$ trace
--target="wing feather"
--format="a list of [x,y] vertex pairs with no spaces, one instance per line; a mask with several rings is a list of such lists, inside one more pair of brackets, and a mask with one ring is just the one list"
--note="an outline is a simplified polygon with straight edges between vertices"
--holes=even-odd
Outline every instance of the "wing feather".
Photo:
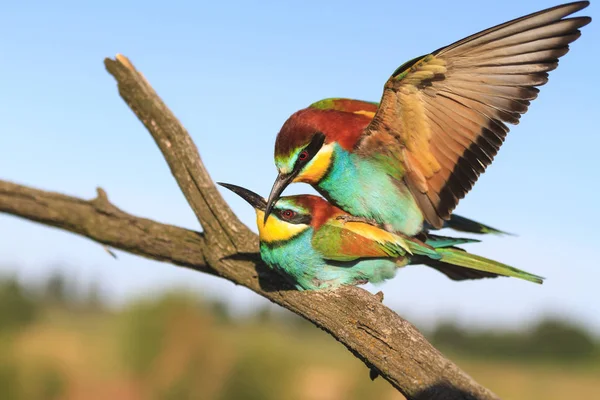
[[[524,32],[530,32],[542,26],[545,30],[550,23],[560,21],[565,17],[583,9],[589,5],[589,1],[581,1],[561,5],[550,8],[509,21],[467,37],[436,51],[435,53],[451,55],[454,53],[461,53],[466,50],[472,49],[494,41]],[[569,24],[565,31],[576,29],[588,23],[587,17],[571,18],[571,20],[579,19],[583,21],[574,25]],[[553,33],[558,36],[558,31]]]
[[391,233],[365,222],[347,222],[339,220],[332,220],[320,227],[313,235],[312,244],[315,249],[326,259],[340,261],[350,261],[362,258],[395,258],[407,254],[407,245],[402,237]]
[[505,123],[518,124],[521,115],[527,112],[530,102],[538,97],[539,87],[548,82],[548,72],[556,68],[559,59],[569,51],[569,45],[581,36],[579,29],[592,21],[589,17],[566,17],[588,6],[589,2],[583,1],[558,6],[519,18],[477,33],[425,56],[414,59],[397,69],[385,85],[380,106],[355,147],[358,154],[387,162],[381,153],[396,159],[392,164],[399,164],[397,178],[405,183],[418,203],[428,223],[439,229],[460,200],[464,197],[497,154],[509,130]]

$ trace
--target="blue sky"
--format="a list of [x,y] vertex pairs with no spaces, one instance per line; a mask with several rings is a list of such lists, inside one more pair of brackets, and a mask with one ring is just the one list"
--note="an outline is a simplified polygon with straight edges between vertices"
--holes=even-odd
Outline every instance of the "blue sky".
[[[215,180],[241,184],[266,196],[276,175],[272,157],[274,138],[287,116],[321,98],[339,96],[378,101],[388,74],[405,61],[490,26],[559,3],[555,1],[487,1],[420,2],[384,1],[360,2],[191,2],[113,1],[95,2],[9,2],[0,7],[0,160],[0,178],[85,198],[94,197],[96,185],[105,188],[114,204],[133,214],[193,229],[200,229],[149,134],[118,96],[113,78],[104,71],[102,60],[119,52],[129,57],[185,125],[198,146],[206,166]],[[387,304],[414,322],[426,324],[439,318],[456,318],[470,325],[528,325],[544,314],[560,314],[581,321],[600,332],[600,313],[598,243],[598,150],[600,146],[597,124],[599,84],[597,78],[599,32],[596,20],[583,29],[583,36],[574,44],[518,126],[514,127],[495,161],[456,210],[461,214],[514,233],[517,237],[485,238],[484,243],[468,245],[469,250],[548,277],[541,287],[514,278],[457,283],[421,266],[400,271],[395,279],[381,286]],[[111,301],[118,302],[173,286],[227,298],[242,311],[266,302],[249,291],[219,279],[118,252],[119,260],[114,260],[98,245],[83,238],[0,214],[0,272],[17,273],[24,281],[35,282],[59,268],[83,283],[99,279]],[[222,192],[243,221],[255,228],[252,210],[234,194]],[[313,192],[307,185],[293,185],[286,193]],[[582,14],[596,17],[594,3]]]

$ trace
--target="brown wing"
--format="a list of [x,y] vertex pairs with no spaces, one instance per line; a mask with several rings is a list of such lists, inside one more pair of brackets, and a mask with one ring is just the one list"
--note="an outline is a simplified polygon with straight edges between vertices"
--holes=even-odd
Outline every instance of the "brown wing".
[[393,168],[396,176],[404,181],[415,197],[427,221],[438,229],[473,185],[479,176],[492,161],[509,130],[505,123],[517,124],[521,115],[527,111],[530,101],[536,98],[539,90],[535,87],[545,84],[548,79],[548,72],[556,68],[560,57],[569,51],[568,45],[580,36],[580,29],[592,20],[588,17],[563,18],[586,7],[590,2],[584,1],[550,8],[491,28],[466,38],[423,57],[415,59],[398,68],[385,85],[381,103],[376,115],[357,144],[356,152],[367,157],[375,157]]

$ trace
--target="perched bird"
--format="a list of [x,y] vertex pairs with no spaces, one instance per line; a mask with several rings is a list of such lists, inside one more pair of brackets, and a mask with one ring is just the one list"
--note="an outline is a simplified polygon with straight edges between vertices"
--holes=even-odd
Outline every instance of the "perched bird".
[[[357,132],[361,132],[368,125],[378,108],[378,103],[346,98],[332,98],[319,101],[310,106],[318,110],[322,110],[322,114],[324,121],[331,118],[331,123],[338,124],[343,121],[339,121],[339,113],[330,113],[329,110],[334,110],[346,113],[358,114],[366,117],[353,121],[354,125],[349,128]],[[510,233],[503,231],[473,220],[460,216],[456,214],[452,214],[448,220],[444,220],[443,228],[449,228],[457,231],[470,233],[485,234],[510,235]],[[433,228],[427,222],[424,227],[429,230]]]
[[516,277],[542,284],[543,278],[498,262],[468,253],[453,246],[471,241],[467,239],[436,237],[424,241],[404,235],[392,233],[363,221],[353,221],[350,215],[318,196],[304,195],[282,197],[275,203],[271,215],[265,220],[266,200],[252,191],[235,185],[219,183],[245,199],[256,211],[259,234],[261,257],[268,266],[280,273],[299,290],[333,289],[345,285],[355,285],[369,282],[377,283],[394,277],[397,268],[406,266],[414,257],[427,264],[430,260],[433,267],[445,273],[452,278],[459,268],[476,273],[477,277],[502,275]]
[[438,229],[451,217],[451,213],[496,155],[509,130],[505,123],[517,124],[539,91],[536,87],[548,82],[548,72],[557,67],[559,58],[568,53],[569,45],[581,35],[579,29],[592,21],[589,17],[566,17],[588,6],[590,2],[582,1],[558,6],[519,18],[480,32],[423,56],[417,57],[398,68],[386,82],[380,104],[367,107],[345,99],[328,99],[320,101],[292,115],[281,128],[275,143],[275,163],[279,173],[268,200],[264,215],[265,221],[284,189],[292,182],[307,182],[329,201],[360,220],[382,223],[388,230],[414,236],[429,226]]

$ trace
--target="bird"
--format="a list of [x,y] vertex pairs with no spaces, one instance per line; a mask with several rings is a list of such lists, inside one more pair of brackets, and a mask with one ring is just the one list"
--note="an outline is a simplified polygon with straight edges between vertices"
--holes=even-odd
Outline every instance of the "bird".
[[[357,126],[353,128],[356,132],[365,128],[371,120],[377,110],[379,104],[375,102],[346,98],[328,98],[315,103],[310,106],[322,111],[322,115],[324,119],[331,118],[335,124],[339,113],[329,113],[328,110],[335,110],[340,112],[357,114],[366,116],[368,118],[361,118],[362,126]],[[479,234],[513,235],[512,234],[453,213],[448,220],[444,220],[443,228],[449,228],[456,231]],[[435,229],[426,223],[424,227],[428,230]]]
[[319,196],[311,195],[283,196],[275,203],[271,215],[265,220],[267,201],[258,194],[240,186],[219,182],[217,183],[239,195],[255,209],[259,236],[261,259],[272,269],[279,273],[298,290],[332,290],[343,286],[382,282],[395,276],[397,269],[406,266],[415,258],[426,265],[430,260],[433,267],[445,273],[444,267],[448,267],[448,275],[451,279],[460,269],[477,273],[477,277],[492,276],[510,276],[541,284],[544,278],[468,252],[455,246],[473,240],[435,236],[424,240],[390,232],[368,222],[351,220],[350,215]]
[[392,232],[413,236],[427,229],[441,229],[452,220],[452,212],[491,163],[505,139],[509,130],[506,124],[516,124],[540,91],[537,87],[548,83],[548,72],[558,67],[558,60],[569,51],[569,45],[581,36],[580,28],[592,22],[588,16],[566,17],[589,6],[589,1],[579,1],[550,8],[492,27],[407,62],[396,69],[386,83],[379,103],[359,103],[339,98],[324,99],[296,112],[285,121],[276,138],[274,156],[278,174],[268,198],[264,216],[265,222],[285,188],[293,182],[309,183],[327,200],[351,215],[355,221],[373,222]]

